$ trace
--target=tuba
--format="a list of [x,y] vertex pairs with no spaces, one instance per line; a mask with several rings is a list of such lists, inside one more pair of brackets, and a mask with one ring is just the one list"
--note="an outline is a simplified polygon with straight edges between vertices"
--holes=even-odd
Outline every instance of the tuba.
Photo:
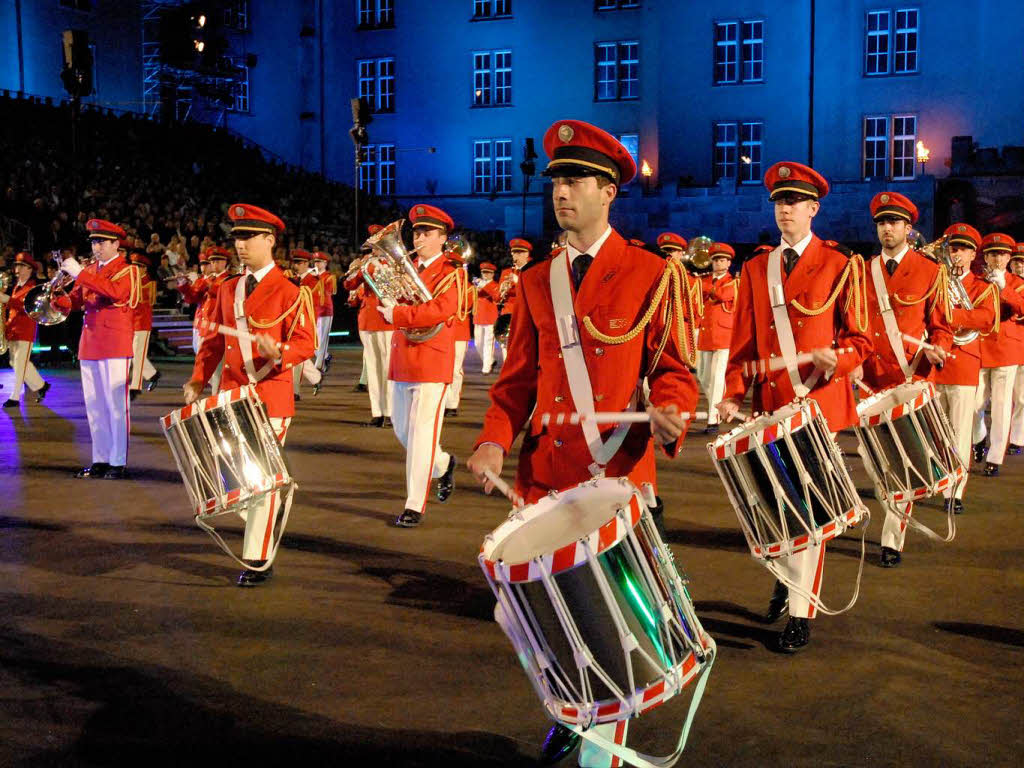
[[696,273],[702,273],[707,271],[711,265],[710,250],[714,243],[710,237],[704,236],[699,236],[694,238],[690,241],[686,250],[680,258],[690,271]]
[[[5,305],[0,305],[0,355],[5,354],[8,349],[8,342],[6,336],[5,325],[3,317],[4,311],[6,309]],[[0,293],[6,294],[10,287],[12,281],[12,277],[10,273],[2,273],[0,276]]]
[[[949,276],[949,292],[952,305],[961,309],[970,310],[974,309],[973,304],[952,262],[949,245],[949,236],[945,235],[929,244],[923,245],[917,249],[937,262],[945,268]],[[961,346],[968,344],[976,339],[979,335],[979,331],[973,330],[968,330],[954,334],[954,344]]]
[[[40,325],[47,326],[60,324],[68,318],[68,314],[62,311],[53,305],[53,298],[58,295],[66,295],[67,287],[75,281],[71,276],[62,270],[58,270],[57,274],[50,280],[32,287],[25,295],[24,305],[26,314]],[[53,251],[51,255],[57,263],[61,264],[60,251]]]
[[[401,304],[419,304],[432,301],[433,295],[423,282],[408,250],[403,242],[401,232],[404,219],[398,219],[368,238],[363,245],[372,251],[360,267],[365,282],[379,299],[383,306],[392,307]],[[427,341],[443,329],[444,322],[427,328],[401,329],[408,339],[415,342]]]

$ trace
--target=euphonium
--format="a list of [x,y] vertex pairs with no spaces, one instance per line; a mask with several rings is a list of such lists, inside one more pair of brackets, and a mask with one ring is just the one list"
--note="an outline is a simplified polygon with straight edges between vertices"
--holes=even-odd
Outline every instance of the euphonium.
[[[372,250],[361,266],[364,281],[377,296],[384,307],[391,307],[400,304],[419,304],[431,301],[433,296],[420,277],[418,270],[402,240],[401,231],[405,219],[399,219],[385,227],[367,239],[363,245]],[[423,342],[435,336],[443,327],[445,323],[439,323],[431,327],[401,330],[413,342]]]
[[704,236],[699,236],[694,238],[690,241],[686,250],[681,257],[682,261],[694,272],[703,272],[710,268],[711,264],[710,251],[714,243],[710,237]]
[[[57,294],[65,294],[68,285],[74,282],[74,278],[62,270],[58,270],[57,274],[49,281],[34,286],[26,293],[24,303],[25,313],[40,325],[48,326],[60,324],[68,318],[68,314],[54,306],[52,300]],[[55,251],[51,254],[57,263],[62,263],[59,251]]]
[[[8,343],[5,330],[5,324],[3,319],[4,309],[6,309],[6,305],[0,305],[0,356],[8,351]],[[6,294],[10,287],[12,280],[12,276],[8,273],[4,273],[0,275],[0,293]]]
[[[949,292],[952,305],[967,310],[973,310],[973,304],[952,261],[949,245],[949,236],[947,235],[917,249],[927,255],[945,267],[949,276]],[[979,336],[979,331],[973,330],[966,330],[954,335],[954,344],[961,346],[968,344]]]

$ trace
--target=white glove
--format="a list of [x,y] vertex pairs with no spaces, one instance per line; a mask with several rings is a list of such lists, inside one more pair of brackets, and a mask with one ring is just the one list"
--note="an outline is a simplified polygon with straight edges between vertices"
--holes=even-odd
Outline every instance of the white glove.
[[74,278],[77,278],[83,269],[80,263],[73,258],[66,258],[61,263],[61,269]]
[[393,323],[393,307],[378,306],[377,311],[382,315],[386,322],[390,324]]
[[1005,289],[1006,282],[1005,277],[1005,273],[1002,271],[992,271],[988,278],[990,282],[998,286],[1000,290]]

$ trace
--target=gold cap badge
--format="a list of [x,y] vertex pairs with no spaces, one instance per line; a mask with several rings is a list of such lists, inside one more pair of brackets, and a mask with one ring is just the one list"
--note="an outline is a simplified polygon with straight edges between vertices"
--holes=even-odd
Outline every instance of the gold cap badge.
[[778,176],[783,179],[788,178],[791,174],[791,169],[787,166],[781,166],[778,171]]
[[245,208],[242,206],[235,206],[235,216],[240,217],[245,216]]
[[880,199],[880,202],[884,204],[889,202],[890,197],[886,194],[882,194],[879,199]]
[[966,227],[962,225],[961,225],[957,227],[957,232],[960,233],[966,233]]
[[574,136],[574,129],[569,124],[562,124],[558,130],[558,138],[564,143],[570,142]]
[[416,215],[420,216],[425,214],[425,210],[423,206],[417,206],[416,211]]

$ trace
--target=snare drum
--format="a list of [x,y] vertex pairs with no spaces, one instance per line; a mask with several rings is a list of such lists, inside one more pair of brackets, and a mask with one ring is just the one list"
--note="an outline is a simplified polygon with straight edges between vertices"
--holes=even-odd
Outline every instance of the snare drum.
[[708,450],[735,510],[752,555],[757,559],[769,560],[793,554],[836,537],[855,524],[867,513],[827,424],[814,400],[804,399],[748,422],[708,444]]
[[934,385],[926,380],[902,384],[877,393],[859,402],[857,409],[860,423],[855,428],[867,469],[884,500],[895,502],[910,502],[941,493],[965,477],[965,467],[955,448],[956,439],[942,409],[937,405]]
[[627,478],[599,478],[547,497],[518,511],[486,537],[478,560],[498,601],[499,620],[551,717],[566,725],[584,728],[637,716],[681,692],[696,676],[702,675],[690,705],[695,709],[715,653],[715,644],[699,623],[683,579],[678,575],[671,553],[659,536],[639,490]]
[[268,417],[254,385],[247,385],[202,399],[164,416],[161,424],[186,487],[197,521],[230,512],[243,513],[253,505],[263,503],[266,496],[272,492],[289,490],[294,484]]

